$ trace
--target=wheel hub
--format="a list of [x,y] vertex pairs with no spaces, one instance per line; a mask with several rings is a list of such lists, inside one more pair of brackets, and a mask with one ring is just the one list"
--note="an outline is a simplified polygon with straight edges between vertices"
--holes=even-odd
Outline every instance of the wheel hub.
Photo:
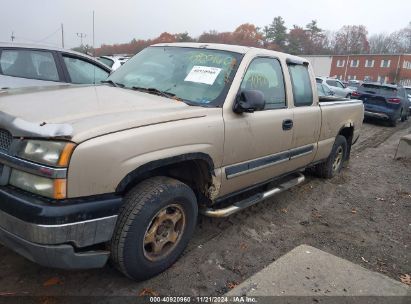
[[341,146],[339,146],[336,152],[336,156],[334,160],[333,165],[332,167],[333,171],[337,171],[340,167],[343,160],[343,147]]
[[152,219],[146,231],[144,238],[144,254],[146,258],[152,261],[160,260],[169,254],[173,250],[180,240],[185,227],[185,214],[180,205],[176,204],[172,204],[161,209]]

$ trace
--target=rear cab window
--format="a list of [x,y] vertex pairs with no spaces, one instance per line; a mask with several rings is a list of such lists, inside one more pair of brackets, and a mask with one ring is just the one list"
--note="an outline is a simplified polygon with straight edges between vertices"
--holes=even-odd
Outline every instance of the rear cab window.
[[59,81],[60,79],[54,57],[52,52],[35,50],[17,49],[3,49],[0,54],[0,73],[6,76],[9,76],[50,81]]
[[313,104],[313,92],[312,88],[310,75],[308,69],[308,65],[302,64],[296,64],[288,63],[288,67],[292,83],[292,88],[294,99],[294,106],[298,107],[303,106],[309,106]]

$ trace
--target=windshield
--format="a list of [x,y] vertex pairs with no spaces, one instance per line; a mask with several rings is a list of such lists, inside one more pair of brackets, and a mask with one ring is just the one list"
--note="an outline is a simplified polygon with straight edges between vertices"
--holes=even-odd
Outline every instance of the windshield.
[[234,76],[235,71],[241,58],[240,54],[225,51],[202,49],[175,47],[150,47],[145,49],[129,60],[126,64],[111,75],[108,79],[126,88],[134,89],[148,89],[155,90],[175,95],[175,97],[196,105],[220,105],[228,92],[229,84]]

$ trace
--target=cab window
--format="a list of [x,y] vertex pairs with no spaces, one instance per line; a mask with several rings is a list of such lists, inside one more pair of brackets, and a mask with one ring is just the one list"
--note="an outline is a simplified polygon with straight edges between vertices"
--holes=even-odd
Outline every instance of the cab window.
[[256,58],[251,63],[248,68],[241,85],[241,90],[257,90],[263,93],[265,100],[265,110],[284,108],[286,105],[286,98],[284,80],[281,66],[278,60],[273,58]]
[[308,71],[308,67],[306,65],[298,64],[289,64],[288,66],[292,82],[292,86],[294,99],[294,104],[296,107],[303,106],[307,106],[312,105],[313,101],[313,95],[310,77],[310,75]]
[[79,58],[67,56],[63,56],[64,62],[66,66],[72,83],[79,84],[97,84],[104,80],[108,77],[109,73],[101,68],[87,61],[83,60]]

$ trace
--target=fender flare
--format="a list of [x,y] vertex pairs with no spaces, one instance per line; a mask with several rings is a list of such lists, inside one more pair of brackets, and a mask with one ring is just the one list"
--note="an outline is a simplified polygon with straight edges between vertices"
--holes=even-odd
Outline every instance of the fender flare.
[[127,174],[119,183],[116,188],[116,192],[123,192],[131,182],[132,183],[140,178],[144,178],[149,172],[156,169],[185,161],[196,160],[201,160],[207,163],[209,177],[214,176],[214,163],[212,159],[208,154],[199,152],[197,153],[189,153],[152,161],[140,166]]

